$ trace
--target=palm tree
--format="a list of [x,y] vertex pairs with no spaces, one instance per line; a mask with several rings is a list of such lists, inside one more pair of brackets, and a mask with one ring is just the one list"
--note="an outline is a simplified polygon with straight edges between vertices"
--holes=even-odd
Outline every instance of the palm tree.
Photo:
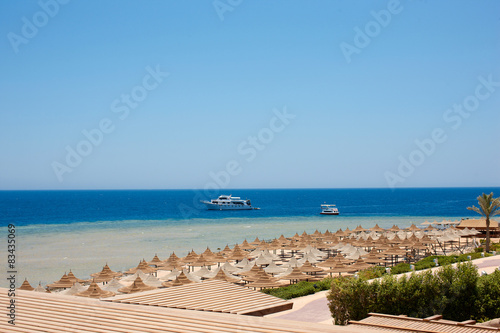
[[480,196],[477,197],[479,207],[471,206],[473,207],[467,207],[468,210],[472,210],[485,217],[486,221],[486,238],[485,253],[489,252],[490,238],[490,217],[500,214],[500,198],[493,198],[493,192],[488,195],[484,193]]

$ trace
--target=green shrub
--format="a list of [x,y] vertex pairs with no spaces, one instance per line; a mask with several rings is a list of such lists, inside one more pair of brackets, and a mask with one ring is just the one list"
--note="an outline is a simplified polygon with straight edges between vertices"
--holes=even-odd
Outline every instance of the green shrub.
[[399,274],[409,272],[411,271],[410,266],[410,264],[404,263],[399,263],[391,268],[391,274]]
[[375,266],[376,267],[369,268],[358,272],[358,276],[361,278],[369,280],[381,277],[386,273],[385,267]]
[[473,318],[479,321],[486,321],[500,317],[500,271],[497,269],[491,274],[479,277],[478,286],[478,296],[475,303],[476,312]]
[[290,299],[304,296],[318,292],[318,291],[327,290],[331,288],[332,278],[326,278],[319,281],[312,282],[304,281],[288,286],[278,288],[270,289],[263,289],[262,292],[271,295],[284,299]]
[[350,320],[359,320],[365,318],[369,312],[375,312],[396,315],[403,314],[421,318],[436,314],[442,314],[445,319],[460,321],[476,318],[493,318],[500,316],[500,272],[487,276],[479,277],[476,267],[470,262],[465,262],[453,267],[449,265],[443,265],[434,275],[431,271],[399,277],[392,275],[386,275],[382,278],[371,283],[364,279],[347,278],[337,279],[333,282],[331,291],[327,296],[329,307],[336,324],[345,324]]
[[376,294],[374,290],[375,285],[362,278],[344,277],[340,277],[333,280],[331,290],[327,297],[330,300],[335,300],[329,302],[329,307],[336,324],[339,325],[346,325],[349,320],[359,320],[367,316],[371,309],[370,305],[372,304]]

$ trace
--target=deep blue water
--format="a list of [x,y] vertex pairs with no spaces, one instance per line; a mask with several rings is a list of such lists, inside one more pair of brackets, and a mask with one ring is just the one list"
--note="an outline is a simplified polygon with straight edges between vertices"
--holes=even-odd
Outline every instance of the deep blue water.
[[196,218],[215,219],[238,217],[245,218],[290,217],[298,216],[302,217],[317,216],[323,202],[336,204],[342,216],[364,217],[375,216],[435,216],[458,217],[476,215],[465,208],[477,204],[476,196],[486,193],[494,192],[497,197],[500,192],[500,187],[489,188],[436,188],[386,189],[244,189],[224,190],[220,193],[251,199],[253,206],[262,209],[247,211],[209,211],[199,204],[200,199],[216,198],[218,194],[206,195],[203,190],[111,190],[45,191],[0,191],[0,219],[3,225],[14,222],[18,226],[34,224],[64,224],[81,222],[135,220],[178,220]]

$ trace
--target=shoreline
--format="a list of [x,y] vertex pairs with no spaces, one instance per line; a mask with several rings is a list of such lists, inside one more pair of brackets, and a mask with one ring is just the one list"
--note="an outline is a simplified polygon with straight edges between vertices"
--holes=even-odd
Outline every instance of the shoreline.
[[[107,262],[114,271],[122,271],[136,266],[141,259],[151,260],[156,253],[163,261],[173,252],[180,256],[185,256],[192,249],[199,253],[209,247],[214,251],[224,248],[225,244],[233,245],[244,240],[252,241],[256,238],[270,240],[283,234],[287,237],[303,232],[312,233],[317,229],[323,233],[326,229],[334,231],[348,227],[352,229],[359,225],[369,228],[377,224],[384,228],[388,228],[395,224],[401,227],[407,227],[414,223],[418,226],[426,220],[430,221],[456,218],[441,217],[391,216],[364,217],[320,216],[311,218],[228,218],[215,220],[195,219],[182,223],[168,223],[156,220],[88,222],[66,224],[16,226],[17,238],[18,285],[26,278],[33,284],[40,282],[44,285],[58,280],[66,272],[70,270],[79,278],[84,279],[89,278],[91,273],[100,271]],[[1,239],[0,246],[6,248],[6,239]],[[7,281],[1,281],[0,286],[4,287]]]

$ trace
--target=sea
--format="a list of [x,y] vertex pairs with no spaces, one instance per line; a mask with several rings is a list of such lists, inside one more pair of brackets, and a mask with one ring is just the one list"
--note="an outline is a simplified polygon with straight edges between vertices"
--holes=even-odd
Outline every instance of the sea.
[[[420,227],[426,221],[457,220],[479,216],[466,208],[477,204],[477,197],[483,193],[500,193],[500,187],[479,187],[473,188],[325,189],[225,189],[221,191],[209,190],[124,190],[0,191],[0,219],[4,227],[0,240],[3,255],[0,260],[2,267],[7,267],[9,230],[15,234],[14,270],[18,287],[26,278],[33,285],[52,283],[71,270],[78,278],[85,279],[92,273],[99,272],[106,263],[115,271],[122,271],[137,266],[141,259],[151,260],[155,254],[165,260],[173,251],[179,256],[185,256],[191,249],[199,253],[209,247],[213,252],[246,240],[252,241],[256,238],[268,240],[284,235],[288,238],[296,233],[344,229],[348,227],[352,229],[359,225],[369,228],[376,224],[386,229],[395,224],[402,228],[415,224]],[[222,194],[228,194],[251,200],[252,206],[261,209],[255,210],[228,211],[208,210],[200,201],[215,198]],[[336,204],[340,212],[338,216],[320,215],[320,204]],[[0,279],[0,286],[7,287],[7,279]]]

